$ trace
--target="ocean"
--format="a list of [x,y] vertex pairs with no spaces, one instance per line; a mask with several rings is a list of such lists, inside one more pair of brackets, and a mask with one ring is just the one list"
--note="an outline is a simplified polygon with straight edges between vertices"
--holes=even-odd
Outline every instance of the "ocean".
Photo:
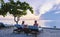
[[[39,26],[44,27],[52,27],[57,26],[55,27],[60,28],[60,21],[58,20],[37,20],[37,21],[39,25]],[[17,23],[14,22],[14,19],[0,19],[0,22],[4,22],[2,23],[7,24],[13,25]],[[35,20],[29,19],[20,19],[19,24],[21,24],[23,20],[24,22],[25,20],[25,24],[29,25],[33,25]]]

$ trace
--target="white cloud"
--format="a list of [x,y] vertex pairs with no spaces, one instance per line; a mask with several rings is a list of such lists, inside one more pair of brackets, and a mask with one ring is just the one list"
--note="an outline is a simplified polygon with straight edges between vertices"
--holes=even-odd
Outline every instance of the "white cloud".
[[58,4],[60,3],[60,0],[56,0],[55,3]]
[[45,11],[49,11],[53,6],[53,5],[58,4],[60,3],[60,0],[45,0],[45,4],[42,5],[39,12],[40,12],[40,15],[38,16],[40,16],[45,13],[47,12]]
[[40,9],[40,15],[44,14],[44,13],[52,8],[52,4],[50,3],[45,3]]

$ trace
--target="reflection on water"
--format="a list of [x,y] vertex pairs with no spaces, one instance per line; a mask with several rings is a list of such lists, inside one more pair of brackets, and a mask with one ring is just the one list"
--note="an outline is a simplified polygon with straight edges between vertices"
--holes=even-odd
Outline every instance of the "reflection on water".
[[[60,21],[58,20],[37,20],[37,21],[39,25],[39,26],[46,27],[51,27],[55,26],[59,28],[60,24]],[[34,20],[20,20],[19,23],[20,25],[22,21],[25,21],[25,24],[32,25],[34,24]],[[0,22],[3,22],[5,24],[15,24],[14,20],[0,20]]]

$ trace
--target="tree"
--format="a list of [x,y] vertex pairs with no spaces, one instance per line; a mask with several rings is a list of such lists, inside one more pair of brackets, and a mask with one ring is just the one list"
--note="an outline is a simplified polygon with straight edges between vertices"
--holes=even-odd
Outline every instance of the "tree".
[[[2,3],[1,10],[5,10],[4,11],[0,11],[0,13],[5,12],[3,14],[4,15],[8,14],[6,13],[8,12],[14,16],[14,20],[18,25],[19,18],[22,16],[27,14],[27,10],[31,11],[32,14],[33,12],[32,6],[31,8],[30,5],[28,3],[24,2],[20,2],[19,0],[16,2],[13,1],[15,0],[8,0],[11,1],[3,4]],[[0,14],[0,15],[1,15],[1,14]]]
[[0,5],[1,3],[0,10],[0,15],[1,15],[5,16],[7,13],[6,6],[6,2],[5,4],[3,0],[0,0]]

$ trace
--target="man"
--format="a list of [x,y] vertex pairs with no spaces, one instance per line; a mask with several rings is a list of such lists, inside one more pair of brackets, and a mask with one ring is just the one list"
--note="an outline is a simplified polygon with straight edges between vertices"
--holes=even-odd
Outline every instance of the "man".
[[38,24],[36,20],[35,19],[34,26],[38,27]]
[[36,19],[34,22],[33,29],[33,31],[38,31],[38,24]]
[[31,31],[32,33],[32,31],[37,32],[38,32],[38,24],[36,20],[35,19],[33,26],[29,26],[29,28]]

